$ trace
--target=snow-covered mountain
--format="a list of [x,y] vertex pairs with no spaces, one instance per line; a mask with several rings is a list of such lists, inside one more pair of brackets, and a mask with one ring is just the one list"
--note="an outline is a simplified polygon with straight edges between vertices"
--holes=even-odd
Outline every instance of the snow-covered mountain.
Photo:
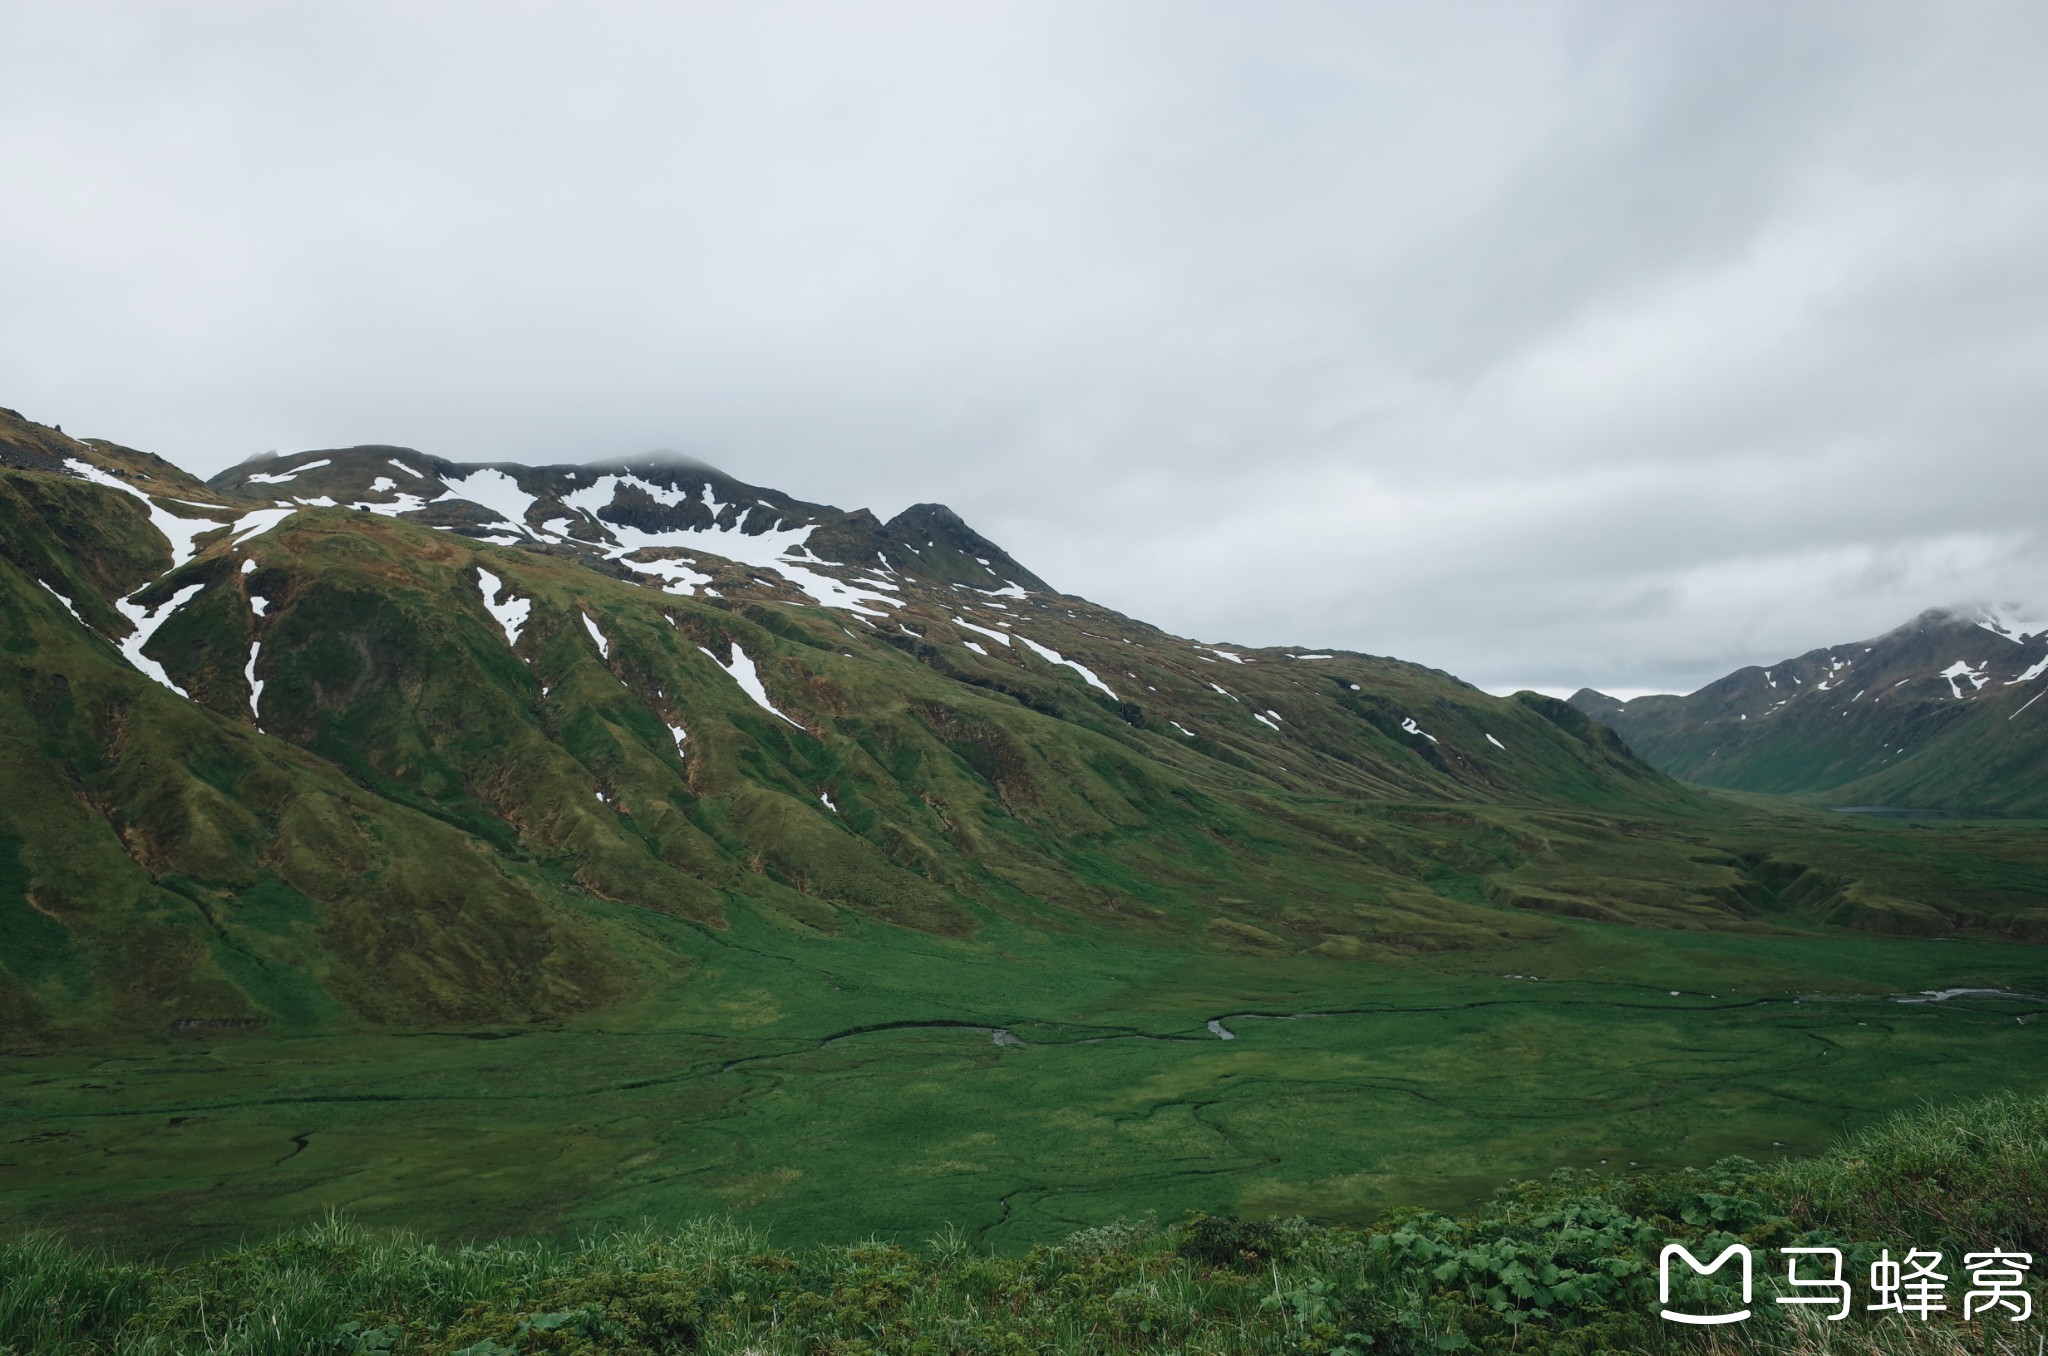
[[[660,990],[686,962],[650,941],[650,917],[717,932],[741,917],[824,936],[858,918],[958,938],[1005,914],[1056,928],[1139,927],[1177,944],[1352,955],[1520,936],[1501,909],[1601,909],[1611,871],[1552,867],[1565,850],[1605,857],[1612,816],[1704,813],[1702,804],[1564,703],[1533,694],[1498,699],[1427,667],[1359,653],[1196,643],[1051,587],[939,504],[919,504],[890,519],[813,504],[674,458],[579,466],[464,465],[382,445],[268,457],[201,482],[157,456],[0,414],[0,725],[10,733],[0,835],[0,930],[33,944],[0,957],[0,1026],[156,1027],[185,1019],[308,1025],[574,1013]],[[1740,873],[1721,863],[1683,866],[1667,897],[1720,914]],[[1549,821],[1541,839],[1495,825],[1535,813],[1588,817],[1589,839]],[[1493,887],[1507,906],[1473,894],[1479,873],[1531,873]]]
[[2009,605],[1931,609],[1879,638],[1819,648],[1771,666],[1742,668],[1687,696],[1644,696],[1624,702],[1587,688],[1574,695],[1571,704],[1616,730],[1644,758],[1670,774],[1710,786],[1799,795],[1831,804],[2007,813],[2048,813],[2048,668],[2048,623],[2038,610]]
[[820,605],[863,611],[884,603],[900,587],[899,572],[998,593],[1050,587],[940,504],[917,504],[884,523],[865,509],[848,512],[740,481],[706,464],[669,456],[598,465],[459,464],[400,447],[363,446],[247,461],[211,479],[209,487],[239,500],[269,500],[280,506],[353,509],[403,519],[497,545],[550,548],[619,575],[657,581],[670,592],[689,595],[716,588],[716,561],[769,569]]

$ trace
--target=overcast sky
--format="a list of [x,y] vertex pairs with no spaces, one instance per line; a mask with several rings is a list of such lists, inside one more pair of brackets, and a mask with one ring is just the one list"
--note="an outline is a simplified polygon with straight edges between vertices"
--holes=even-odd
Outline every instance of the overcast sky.
[[805,498],[889,512],[942,500],[1057,586],[1200,639],[1355,648],[1434,664],[1491,689],[1688,690],[1729,669],[1883,631],[1927,606],[1978,598],[2048,604],[2048,5],[2029,3],[1124,3],[433,3],[0,3],[0,404],[210,472],[265,450],[393,441],[458,459],[592,460],[672,448]]

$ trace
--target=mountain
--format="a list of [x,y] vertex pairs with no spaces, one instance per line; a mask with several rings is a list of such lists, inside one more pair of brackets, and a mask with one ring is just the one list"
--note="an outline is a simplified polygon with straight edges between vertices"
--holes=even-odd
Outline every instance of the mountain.
[[0,807],[0,1030],[15,1038],[250,1025],[286,1030],[544,1019],[625,1007],[688,984],[741,920],[823,938],[892,928],[973,948],[999,933],[1137,938],[1175,953],[1384,959],[1522,944],[1555,933],[1546,915],[1690,928],[1756,925],[1785,907],[1889,929],[2020,928],[2013,898],[1954,896],[1937,906],[1830,866],[1825,889],[1780,892],[1809,869],[1771,846],[1711,847],[1701,826],[1726,813],[1653,769],[1575,707],[1530,692],[1502,700],[1428,668],[1361,653],[1233,646],[1185,640],[1053,587],[937,503],[888,518],[806,502],[676,457],[580,465],[464,464],[386,445],[311,451],[246,463],[202,483],[159,457],[0,413],[0,691],[8,796]]
[[644,1219],[732,1216],[792,1239],[925,1238],[949,1220],[976,1246],[1019,1247],[1154,1210],[1364,1219],[1395,1205],[1450,1206],[1510,1176],[1621,1162],[1700,1162],[1821,1142],[1857,1116],[2019,1078],[2048,1025],[2014,1022],[2048,985],[2033,942],[2048,941],[2048,844],[2015,825],[1919,827],[1715,796],[1662,775],[1576,706],[1534,694],[1498,699],[1437,671],[1373,654],[1191,641],[1061,591],[936,503],[887,518],[804,501],[674,457],[546,467],[457,463],[387,446],[296,452],[199,480],[159,457],[0,413],[0,1134],[0,1229],[45,1228],[152,1252],[230,1241],[334,1211],[451,1238],[610,1232]]
[[1588,688],[1571,697],[1571,705],[1618,732],[1632,749],[1672,776],[1707,786],[1796,796],[1833,805],[2021,815],[2048,815],[2048,705],[2035,705],[2048,687],[2048,623],[2027,621],[2014,609],[1930,609],[1882,637],[1818,649],[1766,668],[1744,667],[1686,696],[1653,695],[1622,702]]

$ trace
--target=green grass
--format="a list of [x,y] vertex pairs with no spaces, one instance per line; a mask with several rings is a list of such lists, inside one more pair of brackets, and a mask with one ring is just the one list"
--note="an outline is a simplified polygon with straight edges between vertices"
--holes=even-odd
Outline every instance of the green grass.
[[[1783,1291],[1771,1248],[1836,1245],[1857,1277],[1878,1249],[2030,1247],[2048,1234],[2048,1097],[2008,1095],[1899,1115],[1808,1159],[1766,1167],[1734,1157],[1700,1169],[1609,1175],[1567,1171],[1506,1187],[1458,1215],[1406,1210],[1368,1229],[1194,1215],[1172,1224],[1120,1220],[1017,1253],[992,1253],[951,1228],[910,1247],[878,1240],[788,1250],[729,1218],[594,1233],[565,1244],[523,1240],[450,1245],[334,1219],[177,1265],[123,1260],[40,1235],[0,1245],[0,1352],[62,1354],[389,1352],[501,1356],[505,1353],[1175,1353],[1691,1352],[2019,1353],[2035,1328],[1949,1315],[1928,1322],[1854,1314],[1840,1329],[1771,1301]],[[1676,1240],[1704,1255],[1739,1239],[1760,1253],[1755,1317],[1733,1330],[1682,1329],[1657,1318],[1657,1253]],[[1732,1308],[1721,1278],[1682,1283],[1674,1299],[1687,1308]]]
[[[1918,1102],[2022,1086],[2044,1065],[2038,999],[1895,1003],[1898,994],[1968,985],[2048,994],[2048,866],[2043,826],[1870,824],[1691,791],[1656,775],[1561,702],[1493,698],[1430,670],[1367,656],[1229,661],[1077,599],[1036,594],[995,611],[950,590],[906,589],[905,626],[879,628],[727,579],[724,597],[677,598],[549,555],[507,550],[364,514],[310,510],[232,550],[219,539],[143,597],[206,585],[151,644],[190,702],[135,673],[107,642],[126,628],[110,608],[167,563],[133,498],[38,473],[0,473],[0,887],[0,1226],[185,1261],[340,1213],[365,1230],[416,1229],[417,1246],[374,1233],[304,1248],[394,1248],[449,1261],[451,1239],[526,1240],[472,1253],[487,1287],[590,1236],[717,1217],[801,1251],[872,1236],[891,1274],[919,1275],[904,1253],[945,1221],[990,1268],[1147,1211],[1364,1226],[1406,1209],[1471,1210],[1508,1177],[1663,1170],[1739,1154],[1772,1163]],[[1013,622],[1119,685],[1118,704],[1020,646],[964,647],[952,617]],[[1175,1234],[1121,1248],[1129,1284],[1187,1286]],[[631,1235],[685,1270],[767,1247],[700,1230],[690,1242]],[[515,650],[483,609],[478,569],[503,578],[533,609]],[[798,727],[757,707],[711,658],[738,643]],[[1088,1339],[1050,1272],[1042,1318],[1069,1348]],[[259,731],[243,673],[256,637],[266,686]]]
[[[978,1246],[1012,1251],[1148,1209],[1170,1218],[1184,1209],[1363,1223],[1396,1206],[1463,1206],[1509,1176],[1801,1154],[1901,1106],[2019,1083],[2048,1063],[2046,1003],[1985,998],[1905,1005],[1889,995],[1964,985],[2042,991],[2033,949],[1829,933],[1665,933],[1568,922],[1547,942],[1374,965],[1315,957],[1211,954],[992,923],[970,942],[861,922],[821,937],[765,913],[736,912],[724,933],[619,912],[693,958],[689,981],[662,1003],[556,1024],[283,1037],[258,1031],[203,1030],[165,1041],[49,1051],[0,1060],[0,1219],[124,1245],[218,1246],[339,1210],[369,1225],[417,1227],[436,1237],[550,1235],[723,1213],[802,1245],[873,1234],[908,1241],[949,1220]],[[999,1025],[1027,1044],[998,1048],[984,1028]],[[1224,1017],[1234,1041],[1205,1028]]]

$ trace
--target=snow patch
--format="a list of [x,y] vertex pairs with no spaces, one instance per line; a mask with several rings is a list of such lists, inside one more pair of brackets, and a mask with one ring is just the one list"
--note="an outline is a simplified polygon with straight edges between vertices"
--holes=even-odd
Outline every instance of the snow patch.
[[260,650],[260,640],[252,639],[250,653],[245,670],[245,676],[250,688],[250,708],[252,720],[260,725],[260,700],[265,682],[257,676],[257,667]]
[[710,650],[701,646],[697,647],[729,674],[757,705],[800,729],[804,728],[801,723],[775,707],[765,690],[754,662],[737,642],[731,642],[731,659],[722,661]]
[[584,626],[599,649],[602,658],[608,661],[609,657],[610,642],[591,617],[586,613],[579,613]]
[[958,617],[952,617],[953,625],[990,637],[1007,645],[1011,639],[1010,634],[968,622]]
[[181,567],[197,553],[196,538],[226,526],[218,520],[197,520],[180,517],[158,506],[149,495],[115,476],[81,459],[66,459],[65,465],[75,473],[91,482],[129,494],[142,502],[154,526],[170,543],[172,550],[171,572]]
[[2026,637],[2048,630],[2048,621],[2026,617],[2017,613],[2005,612],[1995,609],[1986,608],[1978,610],[1973,619],[1975,625],[2016,643],[2022,643]]
[[2005,685],[2013,685],[2031,681],[2048,671],[2048,656],[2039,661],[2014,678],[2007,681]]
[[[505,634],[508,645],[515,646],[531,612],[531,601],[511,594],[496,575],[478,566],[478,584],[485,606]],[[502,592],[505,601],[496,601]]]
[[287,483],[303,472],[331,465],[331,459],[320,459],[301,464],[283,472],[275,473],[256,473],[245,478],[249,483],[264,484],[280,484]]
[[1485,737],[1487,741],[1503,751],[1505,751],[1505,745],[1490,733],[1486,733]]
[[531,534],[527,521],[527,513],[537,501],[536,497],[521,489],[514,477],[493,468],[481,468],[461,477],[444,478],[448,490],[433,502],[455,499],[473,503],[499,515],[520,531]]
[[[806,543],[816,526],[776,527],[753,535],[739,530],[744,514],[728,526],[705,529],[668,529],[653,533],[600,518],[597,511],[610,505],[620,487],[633,487],[670,506],[697,501],[692,492],[657,486],[636,476],[606,474],[584,488],[562,497],[563,504],[586,513],[612,536],[615,544],[603,551],[609,559],[624,560],[635,568],[663,574],[659,567],[628,558],[638,552],[668,548],[700,551],[752,567],[772,570],[823,606],[871,617],[887,616],[866,604],[896,605],[882,594],[894,587],[862,579],[850,584],[789,558],[800,551],[809,556]],[[715,520],[728,506],[719,501],[712,486],[706,485],[702,501]],[[677,584],[693,587],[709,581],[709,576],[678,576],[670,570],[671,592],[682,592]]]
[[182,697],[190,696],[170,679],[162,666],[142,653],[144,647],[157,630],[195,594],[204,588],[204,583],[195,583],[180,589],[166,602],[153,609],[146,609],[140,604],[127,600],[118,601],[115,606],[131,623],[134,629],[130,636],[118,644],[121,652],[137,670]]
[[[298,511],[294,506],[256,510],[241,516],[229,525],[229,545],[234,546],[268,533]],[[245,564],[245,572],[250,568]]]
[[1094,672],[1076,661],[1064,657],[1057,651],[1018,634],[1015,638],[1051,663],[1068,667],[1074,670],[1090,685],[1117,701],[1121,700]]
[[[1989,681],[1989,670],[1975,668],[1966,661],[1958,660],[1938,675],[1948,681],[1954,698],[1961,699],[1968,695],[1972,695]],[[1960,688],[1957,682],[1958,678],[1966,679],[1972,683],[1971,694],[1965,694]]]
[[1196,734],[1181,724],[1177,721],[1169,720],[1169,723],[1173,725],[1175,729],[1188,738],[1197,738]]
[[84,625],[83,619],[71,601],[63,595],[58,592],[46,582],[38,579],[39,583],[69,611],[74,618]]
[[1402,724],[1403,730],[1412,735],[1418,735],[1434,743],[1439,742],[1436,737],[1422,730],[1413,717],[1404,717]]

